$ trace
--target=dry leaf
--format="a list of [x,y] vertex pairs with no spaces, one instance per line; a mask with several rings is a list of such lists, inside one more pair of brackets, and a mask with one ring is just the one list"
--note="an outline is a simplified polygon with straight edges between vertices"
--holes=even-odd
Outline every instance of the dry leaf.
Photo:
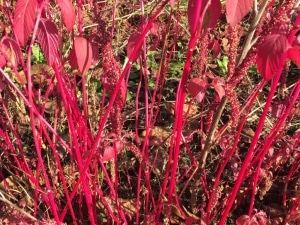
[[45,105],[45,112],[49,113],[47,114],[52,114],[54,113],[56,108],[57,108],[57,102],[55,101],[50,101],[50,100],[46,102]]
[[169,156],[168,153],[164,147],[159,147],[153,151],[152,150],[149,154],[149,160],[151,168],[153,173],[159,176],[164,172],[166,165],[168,161]]
[[[198,112],[198,107],[196,105],[184,104],[184,106],[183,110],[184,114],[186,114],[188,113],[189,117],[190,116],[196,115]],[[173,115],[175,115],[175,102],[166,102],[165,101],[164,106],[169,113]]]
[[[156,126],[151,129],[150,143],[149,141],[150,146],[154,146],[152,145],[158,146],[163,144],[166,143],[167,139],[171,136],[171,130],[165,128],[160,126]],[[144,130],[141,134],[141,139],[144,139],[146,136],[146,130]]]
[[242,142],[247,143],[251,143],[253,138],[255,134],[254,130],[252,128],[248,127],[244,127],[242,131],[242,139],[241,137]]
[[13,176],[10,176],[4,179],[0,182],[0,188],[7,189],[7,185],[8,186],[12,189],[17,187],[17,185],[15,184]]
[[[131,217],[133,217],[135,214],[137,210],[136,207],[136,199],[126,199],[118,198],[118,202],[122,208],[125,214]],[[118,208],[115,200],[109,197],[105,197],[105,199],[113,212],[116,213],[118,212]],[[97,205],[97,207],[101,210],[105,210],[105,208],[102,202],[98,202]],[[140,201],[139,204],[140,206]]]
[[[46,79],[45,75],[51,76],[54,75],[54,71],[52,67],[46,64],[36,64],[31,66],[31,73],[33,78],[33,82],[37,84],[39,84],[45,82]],[[16,74],[12,73],[13,79],[17,82],[21,84],[22,82],[23,81],[26,85],[27,81],[27,80],[25,72],[22,70],[23,71],[19,71],[18,77]],[[21,78],[22,80],[22,81],[20,80]]]

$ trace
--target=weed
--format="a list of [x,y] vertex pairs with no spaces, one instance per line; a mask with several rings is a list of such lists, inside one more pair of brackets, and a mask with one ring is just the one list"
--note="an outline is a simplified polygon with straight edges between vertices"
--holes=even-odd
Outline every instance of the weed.
[[4,0],[0,2],[0,109],[0,221],[4,224],[20,223],[29,224],[248,224],[299,224],[300,153],[299,148],[299,93],[300,89],[299,70],[299,1],[232,1],[228,0],[188,1],[161,0],[157,1],[69,1]]

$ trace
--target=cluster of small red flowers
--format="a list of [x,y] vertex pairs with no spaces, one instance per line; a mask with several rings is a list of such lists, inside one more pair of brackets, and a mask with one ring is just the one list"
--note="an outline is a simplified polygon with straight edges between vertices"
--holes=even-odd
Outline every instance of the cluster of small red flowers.
[[143,157],[140,151],[137,147],[137,146],[131,143],[127,143],[125,147],[126,149],[132,152],[139,161],[141,163],[143,159]]
[[[106,24],[104,21],[100,20],[98,24],[98,30],[100,37],[101,44],[100,42],[103,61],[102,62],[103,73],[101,78],[102,78],[104,85],[107,90],[109,94],[112,94],[114,90],[122,72],[121,66],[119,62],[115,58],[113,54],[111,42],[112,40],[110,33],[106,29]],[[121,135],[122,127],[121,111],[123,107],[124,103],[124,97],[120,91],[117,95],[110,113],[110,116],[112,132],[116,135],[117,139],[120,139]]]
[[244,78],[247,73],[247,71],[249,68],[251,66],[255,64],[257,53],[257,48],[254,46],[243,61],[242,62],[236,69],[234,75],[233,75],[228,83],[228,89],[232,89]]
[[277,28],[278,24],[284,24],[282,23],[289,24],[291,23],[291,15],[289,15],[296,4],[297,0],[287,0],[289,1],[284,1],[276,6],[276,10],[273,10],[274,14],[270,16],[271,20],[269,21],[271,22],[266,25],[266,29],[264,29],[264,33],[265,31],[268,35],[276,26]]
[[199,49],[200,53],[199,51],[197,62],[196,60],[195,65],[197,68],[198,73],[199,77],[201,77],[207,68],[204,68],[207,66],[208,62],[208,57],[207,59],[208,54],[208,50],[209,51],[207,47],[209,44],[209,34],[207,31],[203,36],[202,38],[201,36],[201,41]]
[[242,27],[239,25],[237,25],[233,27],[229,26],[227,31],[229,39],[229,43],[230,47],[229,56],[228,70],[227,79],[229,80],[234,74],[234,73],[236,66],[237,55],[238,51],[239,41],[243,31],[242,32]]
[[226,96],[228,97],[228,101],[230,105],[231,109],[232,128],[236,128],[238,124],[240,116],[240,104],[238,100],[236,92],[232,89],[228,89],[227,91],[226,89]]
[[[265,23],[265,19],[262,18],[256,29],[256,37],[260,36],[261,38],[258,39],[254,46],[251,47],[251,49],[244,60],[242,62],[236,69],[234,74],[229,83],[230,83],[231,88],[234,88],[246,74],[248,69],[251,65],[255,64],[257,53],[257,47],[260,46],[264,39],[262,39],[276,29],[274,28],[281,29],[277,27],[282,25],[287,31],[291,26],[291,16],[287,14],[291,12],[297,0],[291,0],[289,1],[285,1],[280,3],[275,7],[278,9],[270,11],[269,19],[271,20],[267,23]],[[283,26],[284,24],[287,26]],[[274,14],[271,13],[274,12]]]
[[217,107],[219,103],[219,98],[218,100],[217,94],[210,104],[208,111],[206,115],[205,122],[205,130],[208,132],[209,131],[213,121],[213,117]]

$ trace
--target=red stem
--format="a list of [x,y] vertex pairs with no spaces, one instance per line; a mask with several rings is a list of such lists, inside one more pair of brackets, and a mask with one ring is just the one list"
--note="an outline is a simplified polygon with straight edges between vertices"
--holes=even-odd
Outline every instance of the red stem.
[[[222,215],[220,221],[219,225],[224,225],[235,199],[240,187],[242,183],[245,178],[245,174],[247,170],[249,167],[251,160],[252,159],[254,150],[258,142],[261,133],[264,126],[264,123],[268,113],[270,105],[271,105],[272,99],[276,90],[278,82],[280,78],[282,69],[283,69],[284,64],[283,62],[280,68],[273,79],[270,92],[269,93],[263,112],[260,118],[259,123],[256,130],[247,154],[240,170],[236,181],[234,186],[229,196],[229,198]],[[282,61],[285,62],[286,58]]]

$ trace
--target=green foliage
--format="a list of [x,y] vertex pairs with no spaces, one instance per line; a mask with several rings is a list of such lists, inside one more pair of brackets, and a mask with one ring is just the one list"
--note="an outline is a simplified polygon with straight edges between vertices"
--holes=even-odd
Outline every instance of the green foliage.
[[183,68],[185,63],[185,59],[184,48],[183,43],[179,42],[177,43],[178,47],[178,52],[177,50],[174,54],[174,58],[170,63],[168,69],[168,73],[170,76],[179,78],[181,76]]
[[38,45],[34,45],[32,48],[32,63],[34,64],[38,64],[45,63],[45,58],[40,47]]
[[226,56],[222,56],[221,59],[217,59],[216,61],[218,66],[219,72],[221,76],[225,76],[227,74],[228,68],[228,57]]

